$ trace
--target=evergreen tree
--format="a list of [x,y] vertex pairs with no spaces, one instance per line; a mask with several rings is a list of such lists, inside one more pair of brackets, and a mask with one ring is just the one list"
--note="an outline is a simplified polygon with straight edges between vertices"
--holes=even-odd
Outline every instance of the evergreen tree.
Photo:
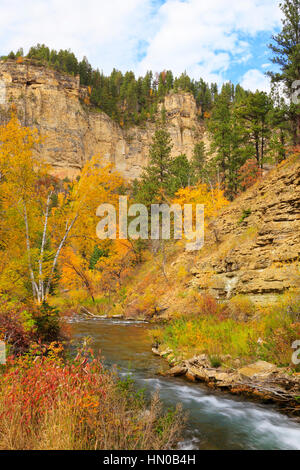
[[215,156],[213,161],[214,165],[215,175],[212,175],[211,169],[211,165],[204,169],[204,178],[209,179],[211,184],[211,177],[224,185],[228,199],[232,199],[237,194],[239,186],[239,169],[248,157],[251,150],[247,144],[248,138],[248,134],[242,124],[240,118],[237,114],[233,101],[233,91],[232,86],[229,82],[228,84],[223,85],[221,92],[216,99],[211,118],[208,125],[212,140],[211,151]]
[[170,185],[171,167],[172,163],[171,154],[172,147],[171,138],[168,132],[163,127],[156,129],[149,152],[149,163],[142,175],[138,190],[138,200],[148,205],[154,202],[163,202],[164,195],[170,193]]
[[91,84],[92,72],[92,68],[88,61],[86,57],[84,57],[82,61],[79,64],[79,70],[80,80],[81,84],[87,86]]
[[226,171],[228,159],[230,158],[230,146],[231,138],[230,134],[231,102],[231,89],[223,85],[221,92],[216,99],[215,105],[208,126],[212,140],[212,151],[217,153],[216,162],[220,167],[221,172],[224,179]]
[[[285,0],[280,5],[284,17],[282,21],[282,31],[278,34],[272,37],[273,41],[269,46],[273,53],[272,63],[280,66],[280,72],[276,73],[272,72],[268,73],[271,78],[273,83],[278,84],[283,83],[287,96],[291,99],[294,89],[294,85],[296,81],[300,80],[300,0]],[[289,117],[291,121],[294,144],[300,144],[300,104],[291,102],[289,112]],[[299,90],[299,82],[297,85]]]
[[206,152],[205,145],[203,141],[201,141],[195,145],[193,152],[192,162],[193,178],[193,182],[196,182],[200,180],[203,181],[206,161]]
[[270,135],[270,112],[272,108],[272,104],[271,100],[266,93],[257,91],[254,93],[250,93],[242,100],[238,104],[236,113],[238,118],[245,122],[243,131],[246,138],[247,134],[251,145],[252,144],[258,166],[262,168],[264,160],[267,142]]
[[271,136],[269,144],[272,155],[273,154],[275,162],[278,163],[286,158],[286,146],[288,142],[291,129],[289,117],[289,105],[285,101],[282,96],[278,93],[273,93],[273,106],[270,112],[270,120],[272,131]]
[[109,251],[108,249],[100,248],[99,246],[95,245],[94,249],[90,257],[89,265],[89,269],[94,270],[96,265],[100,258],[107,258],[109,255]]
[[212,97],[212,93],[209,84],[205,83],[203,79],[200,79],[200,81],[194,84],[196,92],[196,101],[197,105],[201,107],[201,117],[203,118],[206,112],[210,111],[212,107],[213,98]]
[[168,190],[168,194],[174,195],[180,188],[184,188],[191,185],[192,180],[192,167],[185,154],[181,154],[173,159],[170,166],[170,180]]

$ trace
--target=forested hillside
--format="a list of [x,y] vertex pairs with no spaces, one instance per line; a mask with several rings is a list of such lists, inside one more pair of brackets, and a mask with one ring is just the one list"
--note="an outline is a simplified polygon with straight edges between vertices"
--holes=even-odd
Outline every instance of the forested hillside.
[[158,105],[168,93],[189,92],[194,96],[198,109],[198,119],[203,120],[210,136],[211,144],[208,149],[201,140],[195,146],[194,157],[198,177],[211,184],[222,183],[225,187],[227,196],[232,199],[243,189],[258,178],[265,163],[273,164],[285,160],[287,147],[300,144],[300,117],[299,104],[292,98],[294,92],[293,83],[300,77],[299,62],[299,13],[294,4],[288,2],[282,6],[286,18],[281,33],[273,37],[270,46],[273,62],[279,67],[278,72],[269,74],[272,80],[272,90],[270,94],[260,91],[252,92],[245,90],[238,84],[226,83],[219,88],[216,83],[208,84],[201,78],[197,80],[192,79],[185,73],[178,77],[174,77],[171,71],[149,72],[143,77],[136,78],[132,71],[123,73],[115,69],[107,77],[98,69],[93,69],[85,56],[80,62],[70,50],[54,51],[41,44],[31,48],[25,58],[22,48],[1,58],[15,59],[17,63],[27,60],[74,76],[79,75],[81,85],[87,87],[88,93],[84,103],[105,112],[122,126],[142,125],[147,121],[166,120],[166,115],[163,105],[158,116]]

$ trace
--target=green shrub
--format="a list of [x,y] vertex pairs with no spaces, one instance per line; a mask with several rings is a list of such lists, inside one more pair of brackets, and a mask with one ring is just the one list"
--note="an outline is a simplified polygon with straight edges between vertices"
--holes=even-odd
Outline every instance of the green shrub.
[[250,216],[251,214],[251,209],[244,209],[241,217],[238,222],[238,224],[242,224],[244,220]]

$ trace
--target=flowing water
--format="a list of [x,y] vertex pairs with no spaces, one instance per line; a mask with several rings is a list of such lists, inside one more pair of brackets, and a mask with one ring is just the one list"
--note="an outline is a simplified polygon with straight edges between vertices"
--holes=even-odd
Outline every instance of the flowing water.
[[277,412],[272,406],[262,405],[233,397],[222,392],[218,393],[209,389],[205,385],[190,383],[182,378],[168,378],[155,375],[158,371],[167,367],[165,361],[151,353],[151,341],[149,335],[149,325],[142,322],[133,322],[111,319],[89,319],[79,318],[73,321],[73,338],[79,341],[88,336],[93,339],[92,347],[96,351],[100,351],[107,366],[117,365],[120,375],[131,375],[135,381],[137,388],[146,388],[150,393],[158,390],[161,398],[166,407],[180,403],[188,414],[188,420],[183,441],[178,445],[181,449],[300,449],[300,424]]

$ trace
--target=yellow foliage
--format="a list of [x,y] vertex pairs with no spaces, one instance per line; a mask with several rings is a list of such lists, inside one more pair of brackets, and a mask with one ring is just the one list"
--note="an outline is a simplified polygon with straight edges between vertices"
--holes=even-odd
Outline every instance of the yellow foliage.
[[213,218],[217,216],[223,207],[229,204],[229,203],[224,196],[224,191],[218,187],[214,188],[209,188],[207,184],[200,184],[195,187],[188,187],[180,189],[176,194],[173,202],[180,204],[183,208],[185,204],[203,204],[204,208],[205,226],[207,226],[208,220]]
[[15,114],[13,114],[11,119],[6,126],[0,127],[0,165],[2,189],[1,193],[10,205],[16,203],[19,199],[24,200],[30,199],[36,191],[38,181],[41,177],[46,175],[47,167],[42,164],[41,160],[33,157],[33,148],[37,147],[42,141],[36,129],[31,129],[20,125]]
[[178,267],[177,274],[177,279],[180,281],[186,278],[188,274],[187,270],[186,270],[185,266],[182,266],[182,265]]
[[232,298],[231,298],[228,304],[230,311],[234,317],[239,318],[251,317],[255,312],[255,305],[247,296],[243,295],[238,295]]
[[[63,286],[70,288],[88,288],[90,295],[93,291],[93,287],[100,279],[100,272],[89,272],[88,257],[99,241],[96,235],[96,227],[97,223],[96,210],[99,205],[106,202],[118,204],[118,190],[123,184],[123,179],[113,169],[113,165],[96,156],[86,163],[78,180],[70,183],[63,183],[49,175],[49,169],[40,158],[36,158],[34,152],[42,141],[36,130],[21,126],[15,114],[5,126],[0,126],[0,190],[1,194],[0,245],[0,292],[9,293],[12,289],[15,294],[25,297],[29,295],[28,287],[31,283],[31,294],[39,303],[47,299],[58,267],[63,269]],[[115,258],[116,265],[117,253],[121,260],[124,256],[124,247],[117,247]]]

